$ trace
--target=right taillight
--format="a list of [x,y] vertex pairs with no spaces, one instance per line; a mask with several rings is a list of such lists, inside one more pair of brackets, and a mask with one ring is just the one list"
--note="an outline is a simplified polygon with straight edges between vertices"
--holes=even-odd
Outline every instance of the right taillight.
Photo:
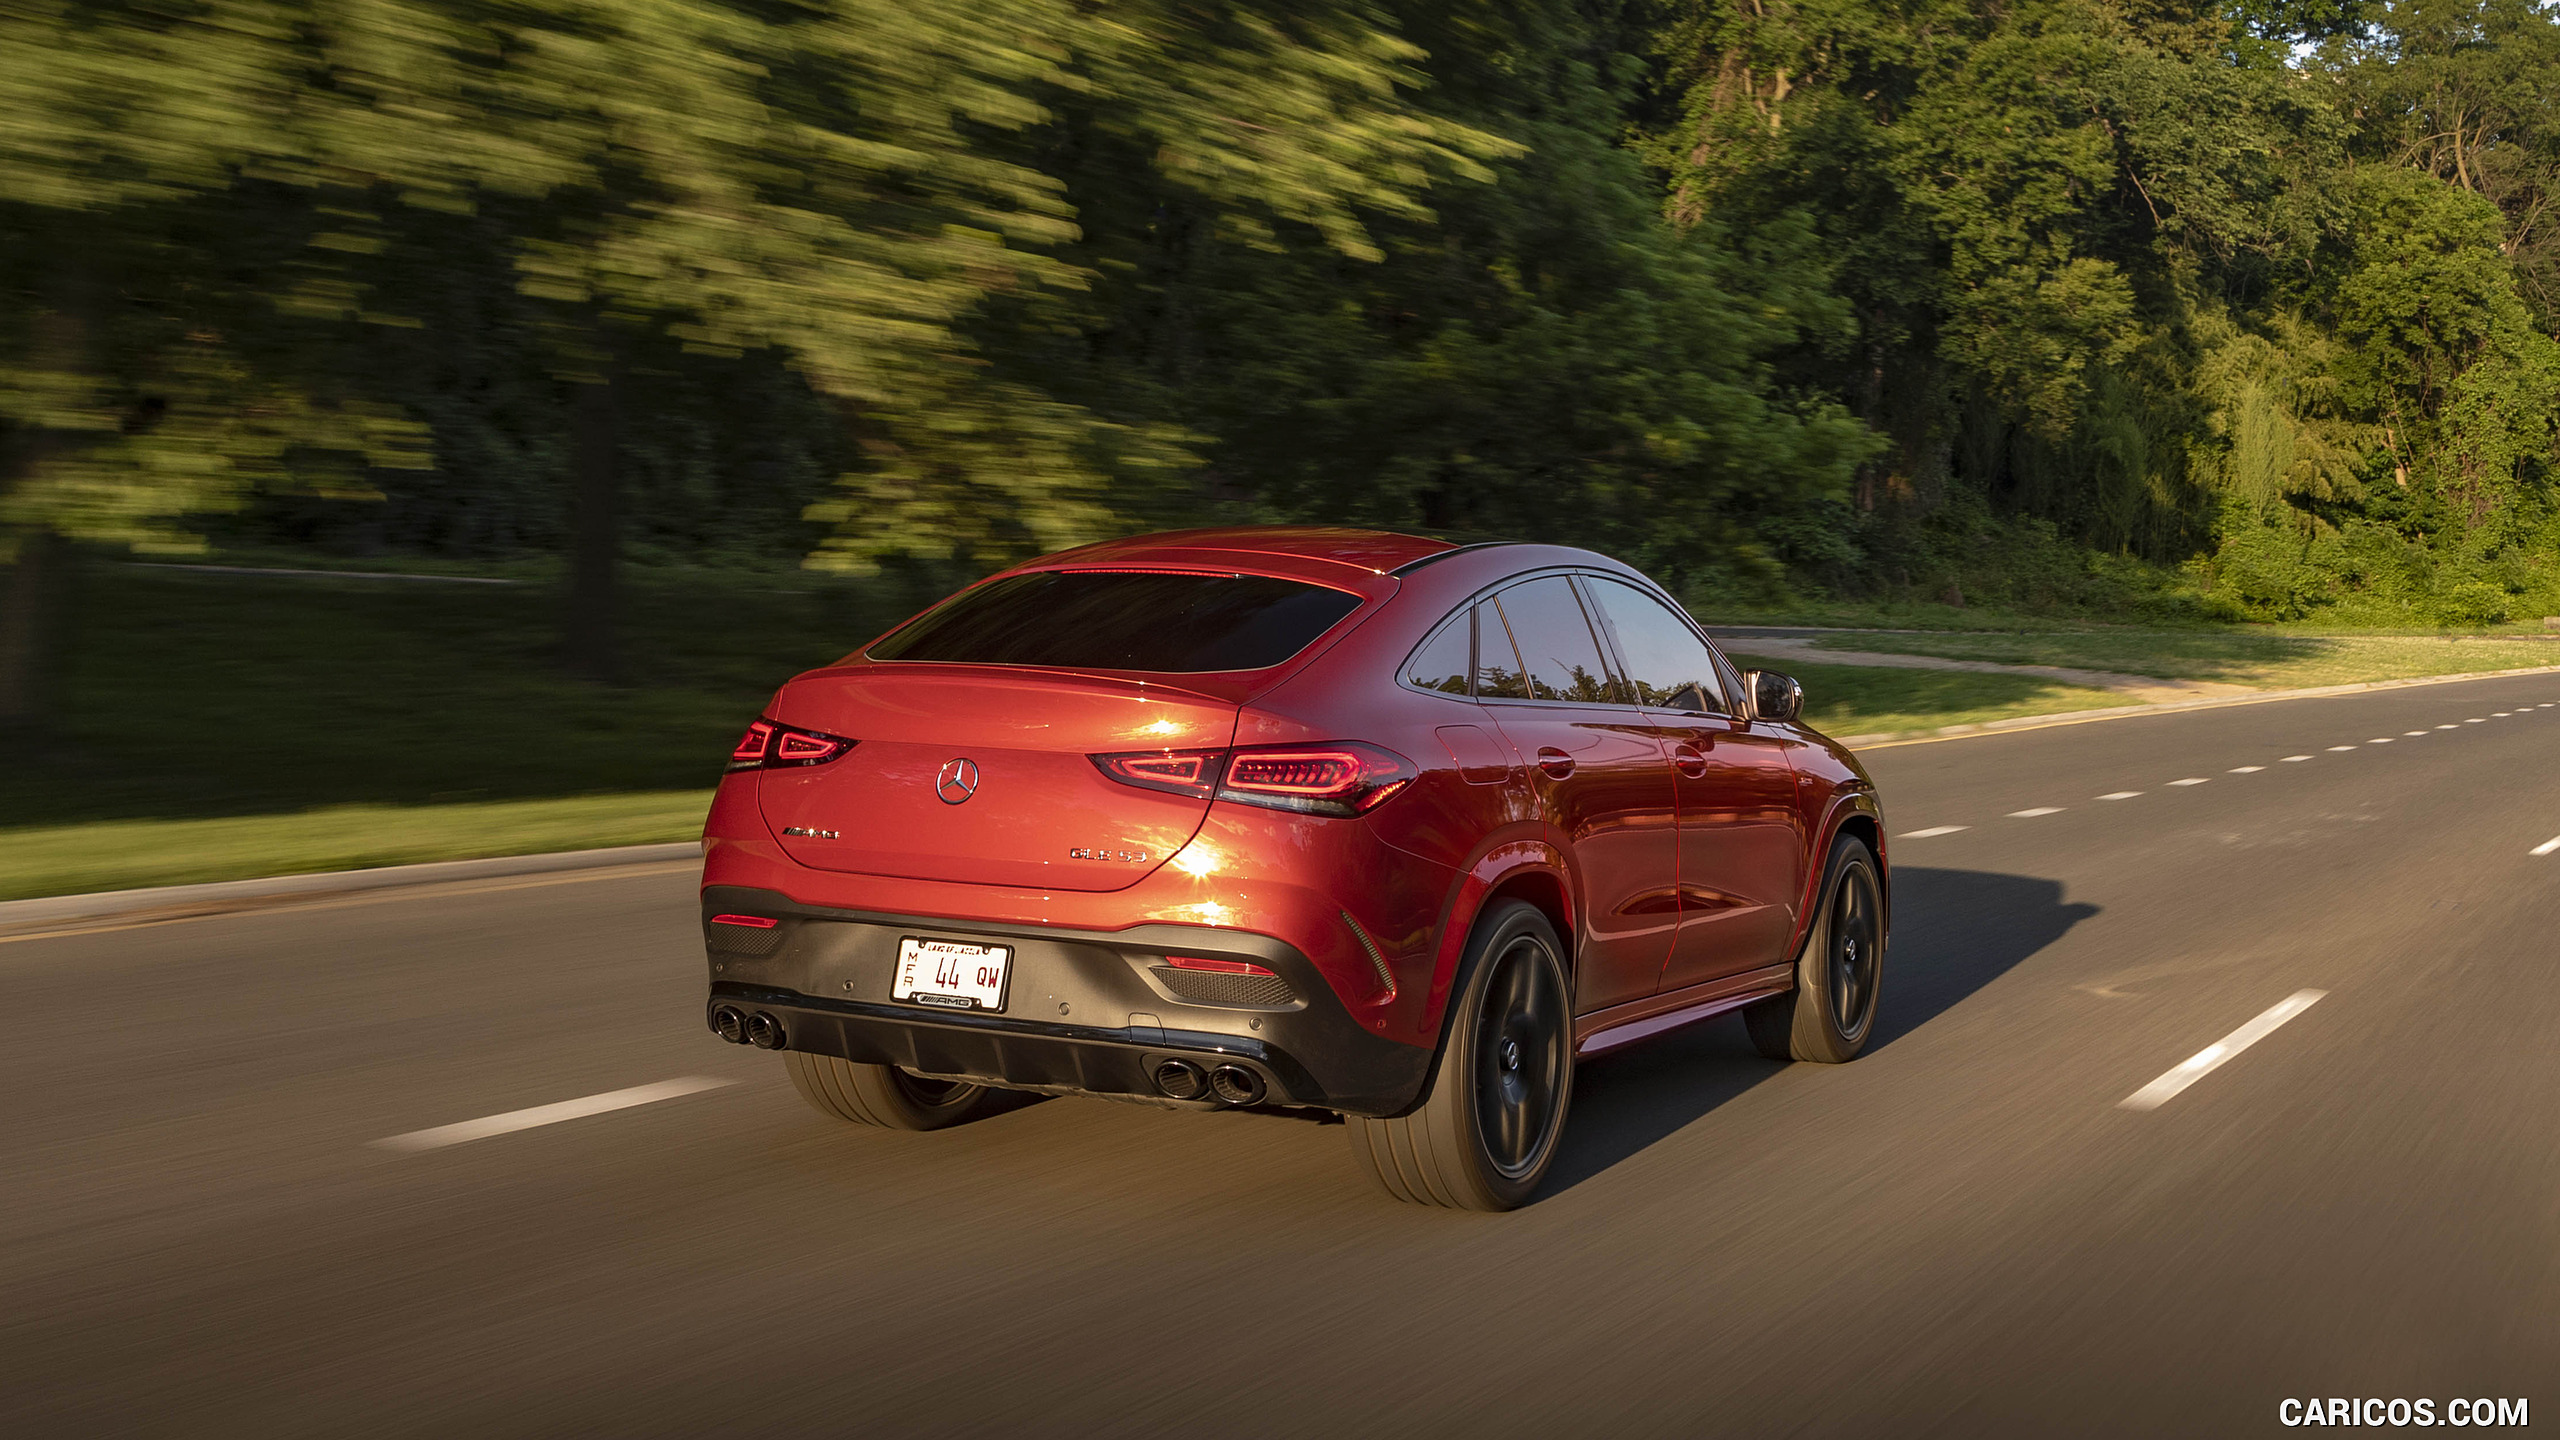
[[1225,750],[1168,750],[1091,755],[1089,760],[1108,777],[1131,786],[1206,799],[1213,793]]
[[852,750],[858,741],[761,720],[752,723],[729,757],[726,769],[731,772],[764,768],[810,766],[829,762]]
[[1165,792],[1328,816],[1357,816],[1389,799],[1419,774],[1415,766],[1396,753],[1362,742],[1328,742],[1314,745],[1248,747],[1231,750],[1154,751],[1091,755],[1089,759],[1105,775],[1124,784]]

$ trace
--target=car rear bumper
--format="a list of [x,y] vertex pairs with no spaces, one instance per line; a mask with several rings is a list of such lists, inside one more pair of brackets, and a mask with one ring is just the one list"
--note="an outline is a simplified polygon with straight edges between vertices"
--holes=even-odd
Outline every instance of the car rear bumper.
[[[1153,1076],[1166,1059],[1185,1059],[1205,1069],[1232,1064],[1259,1076],[1271,1102],[1379,1117],[1403,1112],[1419,1099],[1433,1052],[1374,1034],[1344,1007],[1311,960],[1276,938],[1219,928],[1157,923],[1107,932],[830,909],[800,904],[772,890],[712,885],[701,896],[711,981],[705,1022],[724,1006],[778,1021],[784,1048],[1036,1091],[1090,1094],[1165,1102]],[[1013,952],[1002,1013],[932,1009],[889,999],[899,940],[910,937],[1003,945]],[[1283,984],[1241,985],[1225,977],[1175,972],[1163,963],[1167,954],[1244,961],[1271,971]],[[771,929],[714,924],[721,913],[774,919]]]

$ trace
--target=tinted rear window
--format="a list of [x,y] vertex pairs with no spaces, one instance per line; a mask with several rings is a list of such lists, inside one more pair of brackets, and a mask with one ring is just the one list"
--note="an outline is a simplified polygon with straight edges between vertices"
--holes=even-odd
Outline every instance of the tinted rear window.
[[1283,663],[1358,606],[1358,596],[1316,585],[1268,577],[1152,573],[1052,571],[1002,579],[956,599],[870,648],[872,659],[1040,666],[1180,673],[1259,669]]

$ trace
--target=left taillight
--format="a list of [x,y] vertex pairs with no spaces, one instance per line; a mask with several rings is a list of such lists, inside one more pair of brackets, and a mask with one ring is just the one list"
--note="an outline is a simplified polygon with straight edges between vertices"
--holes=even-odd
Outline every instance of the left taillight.
[[807,766],[828,763],[853,749],[857,741],[760,719],[751,724],[730,755],[726,768],[730,772],[767,768]]

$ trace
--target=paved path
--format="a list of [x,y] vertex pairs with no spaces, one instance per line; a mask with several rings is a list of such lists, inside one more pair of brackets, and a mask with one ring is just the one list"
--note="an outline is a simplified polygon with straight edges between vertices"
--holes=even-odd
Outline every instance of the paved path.
[[[1118,1435],[2241,1436],[2273,1433],[2286,1396],[2560,1397],[2559,1107],[2560,677],[2539,675],[2163,714],[1874,751],[1894,833],[1895,921],[1879,1045],[1842,1068],[1763,1062],[1728,1019],[1586,1066],[1562,1165],[1535,1205],[1501,1218],[1406,1209],[1370,1193],[1335,1126],[1056,1100],[938,1136],[864,1133],[809,1112],[768,1057],[706,1035],[689,865],[344,895],[298,907],[0,943],[0,1084],[0,1430],[12,1435]],[[2255,1040],[2207,1071],[2187,1062],[2234,1035]]]

